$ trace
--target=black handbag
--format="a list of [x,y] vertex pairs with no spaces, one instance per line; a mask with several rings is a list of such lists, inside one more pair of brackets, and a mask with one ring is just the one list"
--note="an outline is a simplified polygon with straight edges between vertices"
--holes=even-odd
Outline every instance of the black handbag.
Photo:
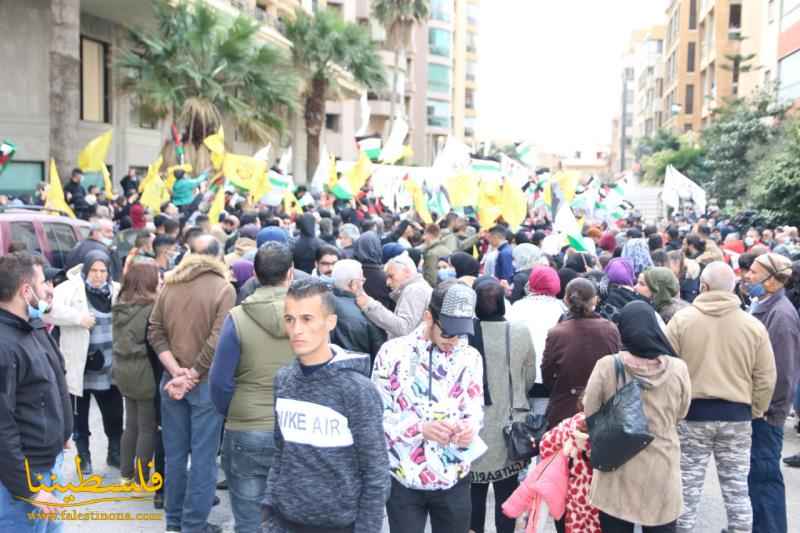
[[104,369],[105,363],[105,356],[101,350],[97,350],[88,354],[87,357],[84,372],[89,371],[98,372]]
[[524,422],[514,422],[513,417],[513,391],[511,369],[510,344],[510,324],[506,323],[506,351],[509,374],[509,419],[507,425],[503,428],[503,432],[507,447],[508,457],[511,461],[521,461],[530,459],[538,454],[538,444],[546,429],[546,420],[544,416],[529,414]]
[[586,419],[591,443],[590,461],[593,468],[603,472],[611,472],[622,466],[645,448],[653,441],[654,437],[650,431],[641,398],[641,383],[636,379],[626,382],[625,371],[619,355],[615,355],[614,360],[617,388],[616,393],[595,413]]

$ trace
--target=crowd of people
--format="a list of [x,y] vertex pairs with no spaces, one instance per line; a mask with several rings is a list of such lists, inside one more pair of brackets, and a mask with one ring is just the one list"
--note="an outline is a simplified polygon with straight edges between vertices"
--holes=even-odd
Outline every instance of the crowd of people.
[[[7,531],[59,531],[60,521],[31,522],[29,510],[57,513],[58,493],[30,490],[25,465],[47,485],[59,479],[64,447],[73,441],[85,477],[99,461],[90,454],[91,397],[100,408],[108,452],[105,460],[128,483],[159,474],[164,481],[153,502],[165,512],[166,531],[220,532],[208,519],[218,489],[228,489],[236,532],[379,532],[386,516],[391,533],[421,533],[429,519],[433,533],[482,533],[490,513],[498,533],[513,533],[516,516],[538,513],[530,467],[561,454],[569,458],[564,512],[555,523],[559,532],[632,532],[635,524],[652,533],[695,531],[708,460],[713,454],[727,514],[727,532],[786,533],[786,496],[780,465],[786,420],[800,413],[800,243],[797,228],[742,225],[715,212],[645,223],[634,214],[614,222],[586,218],[580,247],[555,234],[549,217],[534,209],[523,225],[513,231],[501,220],[481,228],[473,211],[433,214],[435,222],[423,224],[413,210],[392,211],[366,187],[351,201],[297,190],[300,206],[251,206],[246,197],[230,190],[220,220],[208,220],[207,179],[177,175],[172,199],[156,215],[141,207],[135,171],[122,180],[123,194],[112,201],[82,187],[78,170],[63,190],[78,215],[91,221],[91,233],[68,254],[63,272],[51,268],[43,257],[20,251],[0,257],[0,526]],[[653,442],[614,471],[593,470],[588,420],[613,398],[622,380],[637,380]],[[537,459],[517,458],[507,448],[511,423],[543,424]],[[119,251],[116,236],[129,229],[135,232],[130,251]],[[490,484],[494,493],[495,509],[486,509]],[[788,466],[800,467],[800,456],[784,458]],[[226,476],[218,481],[217,457]]]

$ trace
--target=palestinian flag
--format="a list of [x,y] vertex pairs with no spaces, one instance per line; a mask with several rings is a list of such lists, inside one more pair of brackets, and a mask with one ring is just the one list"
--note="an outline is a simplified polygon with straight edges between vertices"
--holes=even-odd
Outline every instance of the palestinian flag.
[[499,162],[492,160],[472,159],[471,166],[471,171],[482,176],[494,176],[498,178],[502,176],[502,170],[501,165]]
[[354,194],[350,189],[349,182],[346,178],[339,178],[336,183],[331,189],[331,193],[339,200],[349,200],[353,198]]
[[382,141],[380,135],[376,134],[369,135],[356,137],[356,143],[360,152],[364,152],[370,160],[374,162],[378,161],[382,147]]
[[517,159],[521,162],[526,166],[530,168],[535,168],[536,164],[536,155],[535,146],[530,143],[527,142],[519,144],[516,148]]
[[3,140],[0,144],[0,175],[5,170],[12,157],[14,156],[16,150],[16,146],[8,140]]

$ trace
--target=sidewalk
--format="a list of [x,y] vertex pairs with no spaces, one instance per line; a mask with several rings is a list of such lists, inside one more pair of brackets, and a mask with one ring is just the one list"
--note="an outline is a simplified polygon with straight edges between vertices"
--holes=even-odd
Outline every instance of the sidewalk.
[[[157,520],[97,520],[65,522],[65,533],[118,533],[122,531],[133,533],[159,533],[164,531],[163,511],[155,511],[150,498],[146,501],[131,501],[108,503],[99,503],[77,508],[78,512],[113,513],[129,513],[135,517],[135,513],[158,514],[162,517]],[[717,533],[726,526],[725,512],[712,460],[707,476],[697,533]],[[92,434],[91,445],[94,473],[103,476],[105,483],[119,483],[119,471],[106,465],[105,461],[107,444],[98,407],[92,399],[90,423]],[[800,531],[800,469],[782,468],[786,484],[789,531]],[[221,525],[226,533],[235,531],[227,491],[217,491],[222,503],[212,510],[209,521]],[[800,438],[793,428],[794,419],[790,419],[786,426],[783,457],[800,452]],[[65,452],[64,471],[66,481],[78,482],[74,467],[75,447]],[[494,533],[493,513],[488,511],[493,505],[491,491],[488,509],[486,533]],[[76,499],[83,501],[98,496],[85,494]],[[545,532],[552,533],[556,530],[551,524]],[[224,474],[220,468],[218,480],[224,479]],[[388,532],[388,527],[384,526],[384,532]]]

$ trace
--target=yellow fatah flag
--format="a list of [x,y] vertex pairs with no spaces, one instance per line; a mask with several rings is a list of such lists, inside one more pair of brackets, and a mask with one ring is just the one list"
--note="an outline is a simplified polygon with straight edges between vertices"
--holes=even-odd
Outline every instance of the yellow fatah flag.
[[250,191],[262,184],[262,179],[266,179],[267,175],[267,162],[253,157],[228,153],[225,156],[222,168],[223,173],[225,177],[230,183],[239,188]]
[[156,173],[153,177],[149,178],[140,198],[140,203],[154,214],[160,213],[162,204],[169,199],[169,192],[162,178]]
[[71,218],[77,218],[65,199],[62,184],[58,174],[54,159],[51,159],[50,170],[50,182],[47,191],[45,207],[51,209],[64,212]]
[[225,155],[224,132],[222,125],[219,129],[215,134],[210,135],[204,139],[204,145],[208,148],[211,153],[211,160],[214,170],[218,171],[223,168]]
[[573,172],[568,172],[560,171],[553,177],[553,181],[557,182],[559,186],[559,189],[565,202],[571,203],[575,196],[577,187],[579,182],[579,177],[577,173]]
[[428,207],[426,198],[421,186],[418,184],[411,178],[407,176],[404,181],[404,185],[409,194],[411,195],[414,209],[424,223],[429,224],[434,223]]
[[105,191],[111,196],[113,190],[109,172],[106,166],[105,161],[112,139],[113,129],[112,129],[90,141],[81,151],[78,156],[78,166],[82,171],[89,172],[99,172],[103,175]]
[[483,229],[488,229],[495,224],[498,218],[503,214],[500,206],[501,196],[501,192],[499,184],[496,180],[482,180],[480,187],[478,206],[478,219],[480,224]]
[[291,191],[286,191],[283,199],[284,211],[289,215],[294,214],[298,216],[302,213],[299,202],[295,195]]
[[353,195],[356,195],[373,173],[373,164],[366,152],[361,151],[357,162],[345,175],[349,182],[351,191]]
[[139,185],[139,192],[142,193],[146,187],[154,178],[159,177],[159,170],[163,162],[163,157],[159,155],[159,158],[148,166],[148,170],[146,175]]
[[219,223],[219,215],[224,212],[225,204],[224,183],[218,189],[208,213],[209,221],[212,226],[213,226]]
[[446,180],[444,186],[448,193],[450,203],[452,207],[465,207],[470,206],[474,207],[478,204],[479,192],[479,182],[477,176],[471,173],[465,173],[452,176]]
[[335,156],[331,154],[330,161],[328,172],[329,172],[327,186],[329,191],[333,190],[336,185],[338,180],[338,176]]
[[258,203],[260,199],[270,192],[272,187],[267,174],[265,171],[257,180],[254,187],[250,189],[249,199],[251,204],[254,205]]
[[506,179],[502,188],[501,211],[503,218],[514,231],[520,226],[527,216],[527,200],[520,187],[515,186],[509,179]]

